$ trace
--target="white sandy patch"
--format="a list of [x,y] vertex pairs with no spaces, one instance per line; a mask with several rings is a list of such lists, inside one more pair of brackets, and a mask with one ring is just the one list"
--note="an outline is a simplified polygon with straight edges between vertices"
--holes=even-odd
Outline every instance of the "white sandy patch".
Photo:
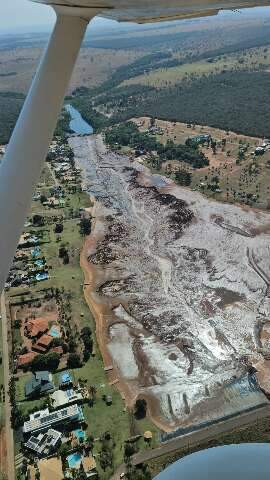
[[110,329],[110,336],[111,340],[108,346],[110,352],[113,358],[121,372],[123,376],[127,379],[137,379],[139,372],[135,357],[133,351],[133,340],[130,335],[128,327],[124,324],[114,324]]

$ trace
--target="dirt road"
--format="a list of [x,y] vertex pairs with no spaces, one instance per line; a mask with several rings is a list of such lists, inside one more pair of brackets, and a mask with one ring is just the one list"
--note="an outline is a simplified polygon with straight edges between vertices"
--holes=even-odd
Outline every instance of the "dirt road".
[[5,297],[3,292],[1,298],[1,305],[2,327],[3,356],[4,379],[5,397],[5,428],[6,438],[7,460],[7,476],[8,480],[15,480],[14,453],[14,448],[13,431],[11,427],[10,421],[11,413],[11,406],[9,400],[9,382],[10,378],[9,359],[8,329],[8,324],[6,312]]

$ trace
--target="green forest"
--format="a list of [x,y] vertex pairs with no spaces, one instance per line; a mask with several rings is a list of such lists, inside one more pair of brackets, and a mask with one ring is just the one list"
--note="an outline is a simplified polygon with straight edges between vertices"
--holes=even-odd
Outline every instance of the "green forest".
[[132,121],[117,125],[105,131],[105,135],[106,143],[112,146],[118,145],[127,146],[134,148],[137,154],[156,151],[159,159],[159,163],[172,159],[184,162],[191,165],[195,168],[201,168],[210,164],[204,154],[200,152],[197,145],[190,145],[176,144],[170,140],[164,145],[157,141],[155,137],[146,132],[140,132],[137,126]]
[[[161,119],[206,125],[258,137],[270,136],[270,111],[268,106],[270,101],[270,75],[266,72],[257,72],[237,71],[235,72],[224,72],[216,75],[204,76],[200,78],[182,82],[178,85],[162,89],[158,89],[137,85],[132,85],[132,95],[128,87],[118,87],[92,100],[90,96],[85,98],[86,103],[93,101],[94,106],[109,106],[113,109],[114,113],[109,122],[104,116],[104,126],[126,120],[133,117],[150,116]],[[81,104],[84,98],[80,98]]]
[[[240,32],[235,32],[232,43],[213,48],[212,36],[216,38],[217,32],[193,32],[194,41],[202,40],[208,35],[208,45],[204,50],[196,49],[186,51],[181,58],[175,56],[175,49],[168,49],[167,41],[176,42],[189,40],[191,36],[181,31],[177,37],[170,35],[159,35],[165,43],[160,50],[149,52],[145,49],[145,54],[128,65],[123,65],[116,69],[106,81],[99,85],[91,88],[83,87],[76,89],[68,100],[97,131],[128,120],[133,117],[146,116],[169,120],[206,125],[249,135],[269,137],[270,112],[268,107],[270,99],[270,76],[263,66],[254,71],[246,70],[230,70],[230,66],[219,73],[208,75],[194,76],[184,79],[177,84],[169,84],[164,88],[135,84],[124,86],[122,82],[139,75],[153,71],[161,67],[167,69],[173,66],[187,64],[204,59],[212,60],[222,55],[234,52],[247,52],[249,48],[260,45],[267,45],[270,29],[270,25],[263,25],[260,30],[249,31],[242,29],[247,34],[244,41]],[[7,143],[17,119],[24,100],[24,94],[3,91],[0,95],[0,143]],[[69,117],[63,114],[56,129],[57,134],[69,133]],[[124,44],[125,48],[135,48],[131,44],[136,37],[131,36],[129,40],[125,37]],[[152,48],[159,41],[151,35]],[[140,48],[145,39],[139,36]],[[104,42],[110,43],[105,37]],[[115,38],[115,42],[121,41]]]
[[19,93],[7,92],[0,92],[0,144],[4,144],[8,142],[21,109],[24,99],[24,95]]

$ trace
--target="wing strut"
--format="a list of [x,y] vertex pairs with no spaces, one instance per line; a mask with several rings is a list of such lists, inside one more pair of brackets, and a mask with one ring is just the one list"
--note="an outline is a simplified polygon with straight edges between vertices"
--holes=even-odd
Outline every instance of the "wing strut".
[[[33,191],[38,180],[51,141],[67,88],[89,19],[65,14],[58,15],[56,23],[47,48],[43,56],[11,138],[4,158],[0,166],[0,293],[4,286],[16,249],[19,238],[27,215],[30,209]],[[97,12],[93,11],[92,19]]]

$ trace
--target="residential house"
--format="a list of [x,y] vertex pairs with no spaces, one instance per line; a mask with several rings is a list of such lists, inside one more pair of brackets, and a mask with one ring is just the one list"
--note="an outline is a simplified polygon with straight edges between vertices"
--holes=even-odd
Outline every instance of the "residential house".
[[25,444],[24,442],[24,447],[34,452],[37,456],[42,457],[50,455],[55,452],[61,443],[61,437],[62,437],[61,433],[53,429],[49,429],[47,433],[40,433],[37,437],[31,436]]
[[37,318],[29,320],[25,323],[25,335],[31,338],[35,338],[42,334],[43,334],[48,331],[49,327],[49,323],[48,319],[39,317],[41,318]]
[[29,234],[30,233],[25,233],[23,234],[22,234],[19,240],[18,247],[21,248],[37,245],[39,242],[39,240],[37,236]]
[[51,392],[55,390],[55,386],[53,382],[53,378],[51,373],[47,371],[40,371],[35,373],[34,373],[30,380],[25,384],[25,396],[28,398],[39,397],[43,395]]
[[47,334],[43,334],[32,346],[32,349],[40,353],[44,353],[47,352],[53,340],[53,337]]
[[36,432],[47,431],[54,426],[58,425],[61,426],[71,422],[80,422],[84,420],[83,413],[81,407],[76,404],[74,404],[60,410],[55,411],[50,413],[48,409],[42,410],[29,415],[30,417],[28,421],[24,422],[23,429],[23,434],[32,434]]
[[28,366],[33,360],[37,355],[37,353],[35,352],[29,352],[25,354],[23,354],[18,356],[17,360],[17,364],[18,368],[23,368]]
[[76,391],[72,389],[68,389],[66,390],[57,390],[50,395],[50,397],[52,401],[52,405],[54,409],[60,408],[74,403],[78,403],[82,402],[84,398],[80,390]]

